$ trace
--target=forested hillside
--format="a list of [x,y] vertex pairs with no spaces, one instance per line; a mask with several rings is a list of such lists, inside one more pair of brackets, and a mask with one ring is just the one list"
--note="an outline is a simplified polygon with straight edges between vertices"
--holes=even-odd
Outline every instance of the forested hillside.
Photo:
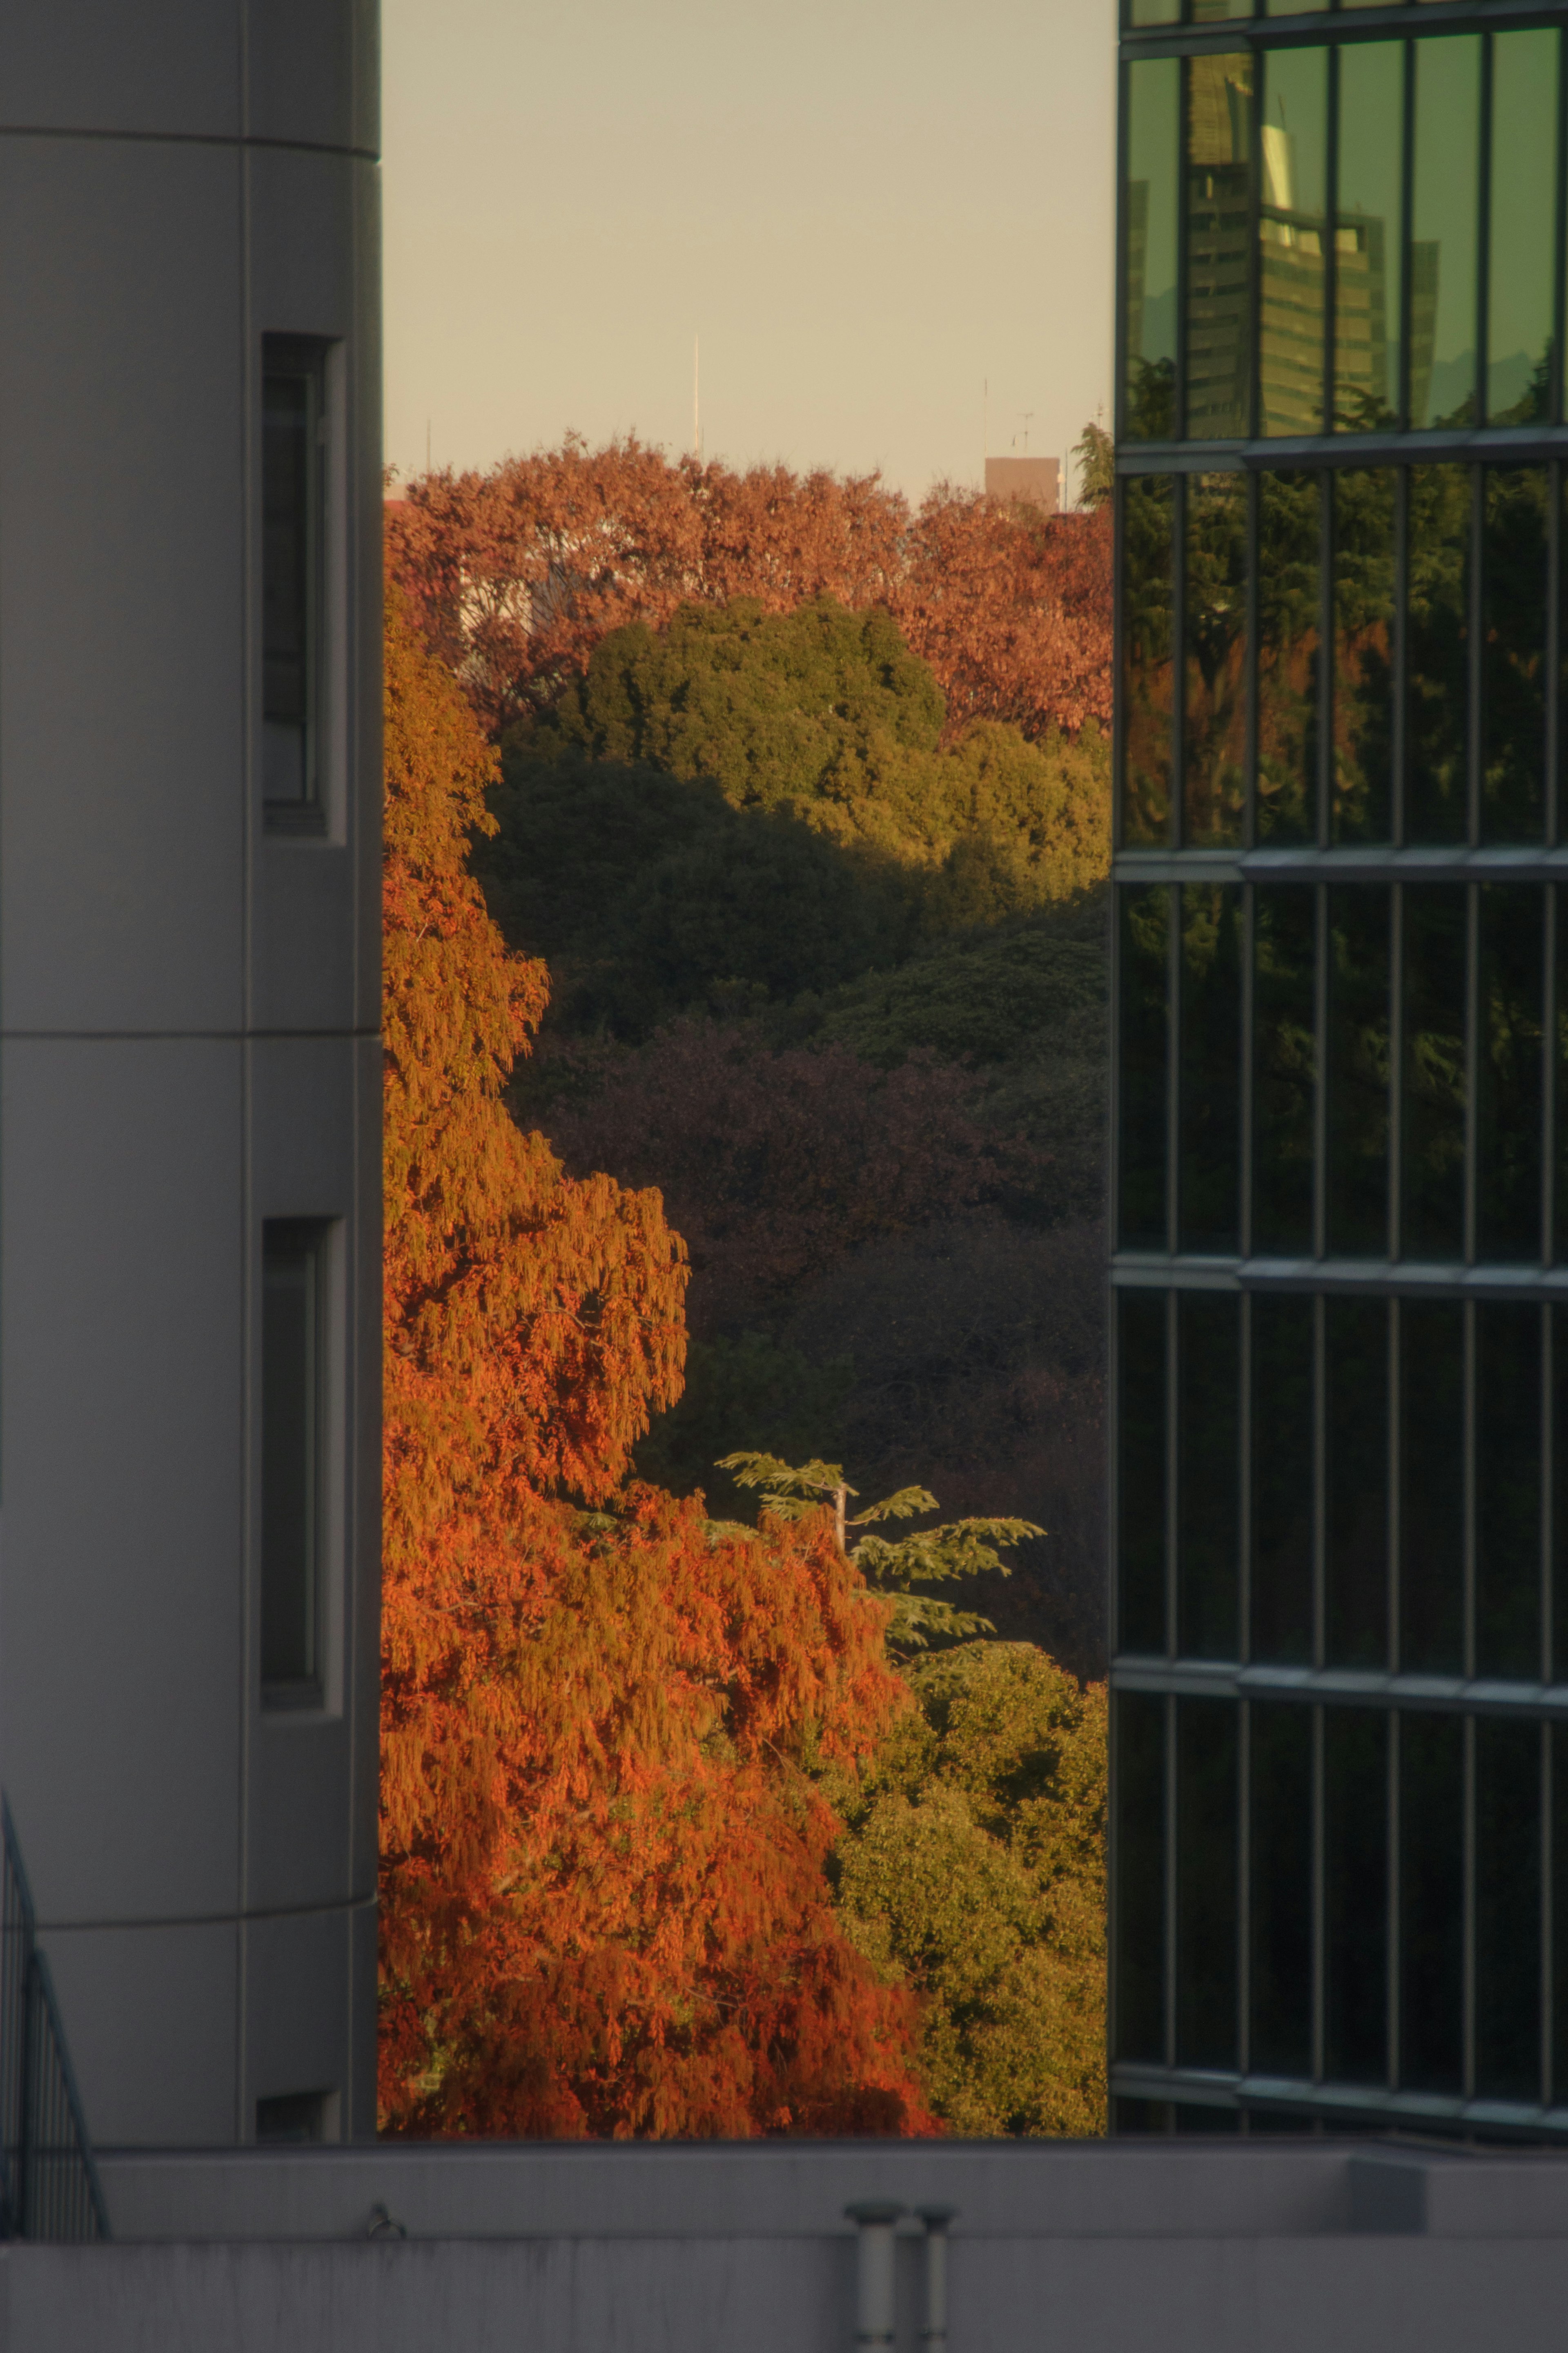
[[[914,515],[878,484],[671,464],[633,443],[594,453],[572,444],[489,475],[419,482],[392,512],[388,847],[388,1503],[384,2105],[387,2127],[410,2132],[1087,2131],[1103,2122],[1101,1813],[1103,1625],[1103,1155],[1109,837],[1109,536],[1100,515],[1042,519],[945,491]],[[1007,1637],[911,1655],[813,1497],[843,1477],[862,1496],[929,1487],[947,1513],[1043,1527],[963,1597]],[[808,1463],[800,1517],[717,1465],[742,1451]]]

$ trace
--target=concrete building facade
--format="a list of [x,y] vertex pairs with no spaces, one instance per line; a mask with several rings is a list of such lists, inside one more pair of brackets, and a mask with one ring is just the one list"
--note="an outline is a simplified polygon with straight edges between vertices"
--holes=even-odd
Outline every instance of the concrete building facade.
[[373,2129],[378,1525],[380,393],[375,12],[364,0],[56,0],[0,14],[0,1761],[95,2141],[203,2147]]

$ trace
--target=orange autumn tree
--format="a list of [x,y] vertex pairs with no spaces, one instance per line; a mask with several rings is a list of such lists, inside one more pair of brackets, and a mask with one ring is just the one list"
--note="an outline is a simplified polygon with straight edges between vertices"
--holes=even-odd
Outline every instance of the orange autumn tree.
[[632,1443],[681,1387],[685,1260],[656,1193],[566,1176],[542,1138],[517,1130],[500,1094],[545,1004],[544,968],[507,954],[465,864],[495,764],[462,698],[394,599],[386,641],[385,984],[385,1318],[381,2105],[384,2128],[405,2134],[694,2135],[931,2129],[910,2073],[915,2022],[910,1997],[880,1982],[836,1927],[824,1866],[838,1828],[808,1768],[865,1755],[903,1701],[881,1652],[885,1613],[836,1546],[826,1516],[756,1534],[707,1524],[700,1505],[625,1482]]

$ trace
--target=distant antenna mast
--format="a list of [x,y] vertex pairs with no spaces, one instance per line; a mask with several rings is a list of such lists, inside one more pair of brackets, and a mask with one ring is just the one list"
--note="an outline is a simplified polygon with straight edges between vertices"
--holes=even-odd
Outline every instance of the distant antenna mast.
[[1026,455],[1028,447],[1028,428],[1035,412],[1019,412],[1024,421],[1024,448]]
[[702,459],[700,395],[700,335],[694,333],[693,415],[693,445],[696,460],[700,466]]

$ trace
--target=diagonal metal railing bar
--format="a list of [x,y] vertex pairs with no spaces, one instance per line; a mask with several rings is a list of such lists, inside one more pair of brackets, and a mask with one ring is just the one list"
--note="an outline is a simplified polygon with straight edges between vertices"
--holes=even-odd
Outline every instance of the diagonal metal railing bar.
[[47,1957],[37,1949],[33,1903],[8,1804],[0,1799],[0,2236],[79,2242],[110,2238],[109,2223]]

